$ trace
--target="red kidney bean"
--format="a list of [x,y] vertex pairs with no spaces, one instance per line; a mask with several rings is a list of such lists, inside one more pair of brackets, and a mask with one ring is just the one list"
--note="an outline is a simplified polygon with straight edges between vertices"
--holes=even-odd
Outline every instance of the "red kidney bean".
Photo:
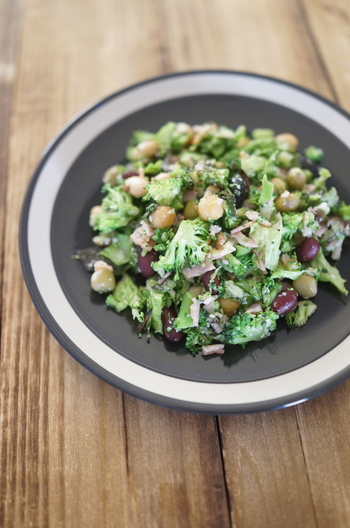
[[153,249],[149,251],[143,256],[142,255],[143,249],[139,246],[137,246],[138,261],[138,265],[140,272],[143,276],[147,278],[151,277],[156,274],[151,265],[154,262],[158,261],[160,255]]
[[183,339],[184,333],[173,328],[173,323],[177,316],[175,309],[171,307],[164,307],[162,313],[162,318],[163,330],[165,338],[169,341],[174,343],[178,342]]
[[204,287],[207,291],[211,291],[212,295],[216,295],[219,293],[217,288],[214,286],[218,287],[220,284],[220,280],[217,275],[213,280],[211,280],[213,273],[217,270],[211,270],[201,275],[201,279],[203,283]]
[[297,305],[298,297],[297,292],[293,289],[287,289],[289,290],[284,290],[278,293],[271,305],[271,309],[282,317],[295,309]]
[[320,247],[319,243],[316,239],[311,237],[312,238],[307,238],[296,248],[296,252],[297,258],[299,262],[306,262],[310,261],[316,257],[319,251]]
[[128,179],[129,177],[136,176],[139,174],[138,172],[134,170],[129,170],[131,171],[128,171],[124,173],[123,172],[122,178],[124,179]]

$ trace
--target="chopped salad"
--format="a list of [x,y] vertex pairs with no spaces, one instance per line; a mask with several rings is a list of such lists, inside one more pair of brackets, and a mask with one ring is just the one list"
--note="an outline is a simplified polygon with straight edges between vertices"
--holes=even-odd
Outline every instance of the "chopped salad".
[[183,123],[168,122],[156,132],[136,131],[133,135],[126,153],[127,163],[109,168],[103,177],[103,201],[91,209],[89,223],[95,233],[92,239],[93,247],[78,251],[77,256],[91,273],[91,289],[106,295],[106,305],[119,313],[130,308],[133,318],[140,323],[140,334],[160,333],[171,342],[183,341],[192,354],[223,354],[226,344],[244,346],[249,342],[265,339],[276,329],[277,321],[283,317],[289,327],[304,325],[317,308],[315,300],[319,282],[329,282],[342,294],[347,295],[348,291],[335,263],[341,256],[343,242],[350,234],[350,207],[339,198],[336,188],[327,185],[332,173],[321,165],[324,152],[319,148],[310,145],[302,154],[298,152],[298,138],[290,133],[275,134],[274,130],[258,128],[249,133],[244,125],[233,129],[210,122],[193,126]]

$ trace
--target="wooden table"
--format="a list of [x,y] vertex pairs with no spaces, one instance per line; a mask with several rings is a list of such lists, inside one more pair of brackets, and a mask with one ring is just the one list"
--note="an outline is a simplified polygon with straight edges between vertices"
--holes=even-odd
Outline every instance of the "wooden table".
[[341,528],[350,526],[350,381],[299,406],[262,414],[218,417],[181,413],[157,407],[121,393],[88,372],[67,354],[46,330],[29,297],[21,275],[17,245],[18,220],[25,189],[45,145],[71,116],[88,104],[130,84],[162,73],[195,69],[237,69],[270,75],[305,86],[350,110],[350,0],[0,0],[0,265],[1,273],[0,492],[0,527],[6,527],[239,528]]

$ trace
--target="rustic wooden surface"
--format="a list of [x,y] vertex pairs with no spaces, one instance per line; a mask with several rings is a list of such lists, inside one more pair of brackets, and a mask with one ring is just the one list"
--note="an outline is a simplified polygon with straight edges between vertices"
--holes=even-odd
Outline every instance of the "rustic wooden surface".
[[333,528],[350,526],[350,381],[317,398],[296,407],[261,414],[218,418],[182,413],[160,408],[125,395],[96,378],[71,358],[48,333],[32,305],[22,280],[17,247],[18,220],[24,192],[43,148],[69,118],[86,105],[132,83],[166,72],[211,68],[237,69],[267,74],[302,85],[334,100],[350,111],[350,0],[86,0],[0,0],[0,272],[1,300],[0,415],[0,527],[232,528]]

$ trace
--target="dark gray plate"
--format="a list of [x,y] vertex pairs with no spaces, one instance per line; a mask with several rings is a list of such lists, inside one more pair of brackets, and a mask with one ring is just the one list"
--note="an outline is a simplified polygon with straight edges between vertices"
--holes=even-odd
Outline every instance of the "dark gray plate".
[[[103,297],[90,291],[90,277],[79,262],[71,258],[77,249],[91,246],[92,232],[88,225],[89,209],[101,201],[100,187],[103,173],[109,166],[121,162],[131,133],[140,128],[155,131],[168,120],[198,123],[210,120],[233,127],[244,124],[250,129],[257,127],[272,127],[277,133],[290,132],[299,137],[301,150],[313,143],[325,151],[324,165],[333,173],[332,184],[336,186],[342,199],[350,204],[350,191],[346,167],[350,167],[350,151],[344,136],[349,119],[344,112],[323,99],[300,88],[268,78],[233,72],[193,72],[153,80],[114,95],[87,111],[64,130],[47,151],[34,176],[23,207],[20,244],[23,268],[29,290],[46,324],[67,350],[88,368],[107,381],[129,392],[155,402],[180,408],[210,412],[239,412],[273,408],[299,401],[325,390],[348,375],[348,365],[340,362],[334,372],[320,374],[332,352],[336,359],[340,354],[350,330],[350,308],[345,298],[329,285],[322,284],[316,299],[318,309],[305,327],[290,332],[282,320],[273,336],[263,342],[250,344],[244,351],[241,347],[228,347],[224,356],[205,359],[199,355],[193,358],[182,345],[171,345],[156,337],[139,339],[136,325],[128,314],[119,315],[105,306]],[[30,215],[35,216],[33,195],[42,186],[42,193],[56,169],[57,174],[49,208],[41,214],[43,219],[47,218],[52,228],[45,233],[51,248],[38,258],[43,246],[36,241],[42,236],[34,226],[40,219],[30,221]],[[119,377],[120,365],[106,366],[85,349],[92,336],[104,355],[104,348],[119,358],[125,358],[126,379]],[[50,295],[57,293],[53,309],[47,302],[48,293],[40,283],[41,259],[50,261],[52,276],[56,285]],[[78,337],[74,337],[68,321],[63,321],[64,303],[58,308],[63,297],[82,327]],[[350,277],[350,250],[347,244],[338,268],[345,279]],[[125,115],[121,116],[118,103],[125,95],[132,99],[137,91],[139,108],[125,108],[125,100],[121,106]],[[145,378],[155,376],[146,390],[137,379],[142,372]],[[319,374],[305,385],[306,368]],[[166,386],[171,381],[174,385],[174,393],[166,394]],[[206,389],[213,392],[212,398],[205,401]],[[176,393],[176,385],[186,393],[186,397]],[[287,94],[295,99],[281,104]],[[254,397],[245,397],[245,392],[256,393]],[[316,106],[310,112],[310,99]],[[272,395],[267,397],[266,382]],[[291,381],[295,386],[295,391],[288,386]],[[165,84],[170,92],[164,96]],[[149,90],[154,98],[150,102]],[[333,115],[332,123],[327,112]],[[135,369],[135,376],[129,375]]]

